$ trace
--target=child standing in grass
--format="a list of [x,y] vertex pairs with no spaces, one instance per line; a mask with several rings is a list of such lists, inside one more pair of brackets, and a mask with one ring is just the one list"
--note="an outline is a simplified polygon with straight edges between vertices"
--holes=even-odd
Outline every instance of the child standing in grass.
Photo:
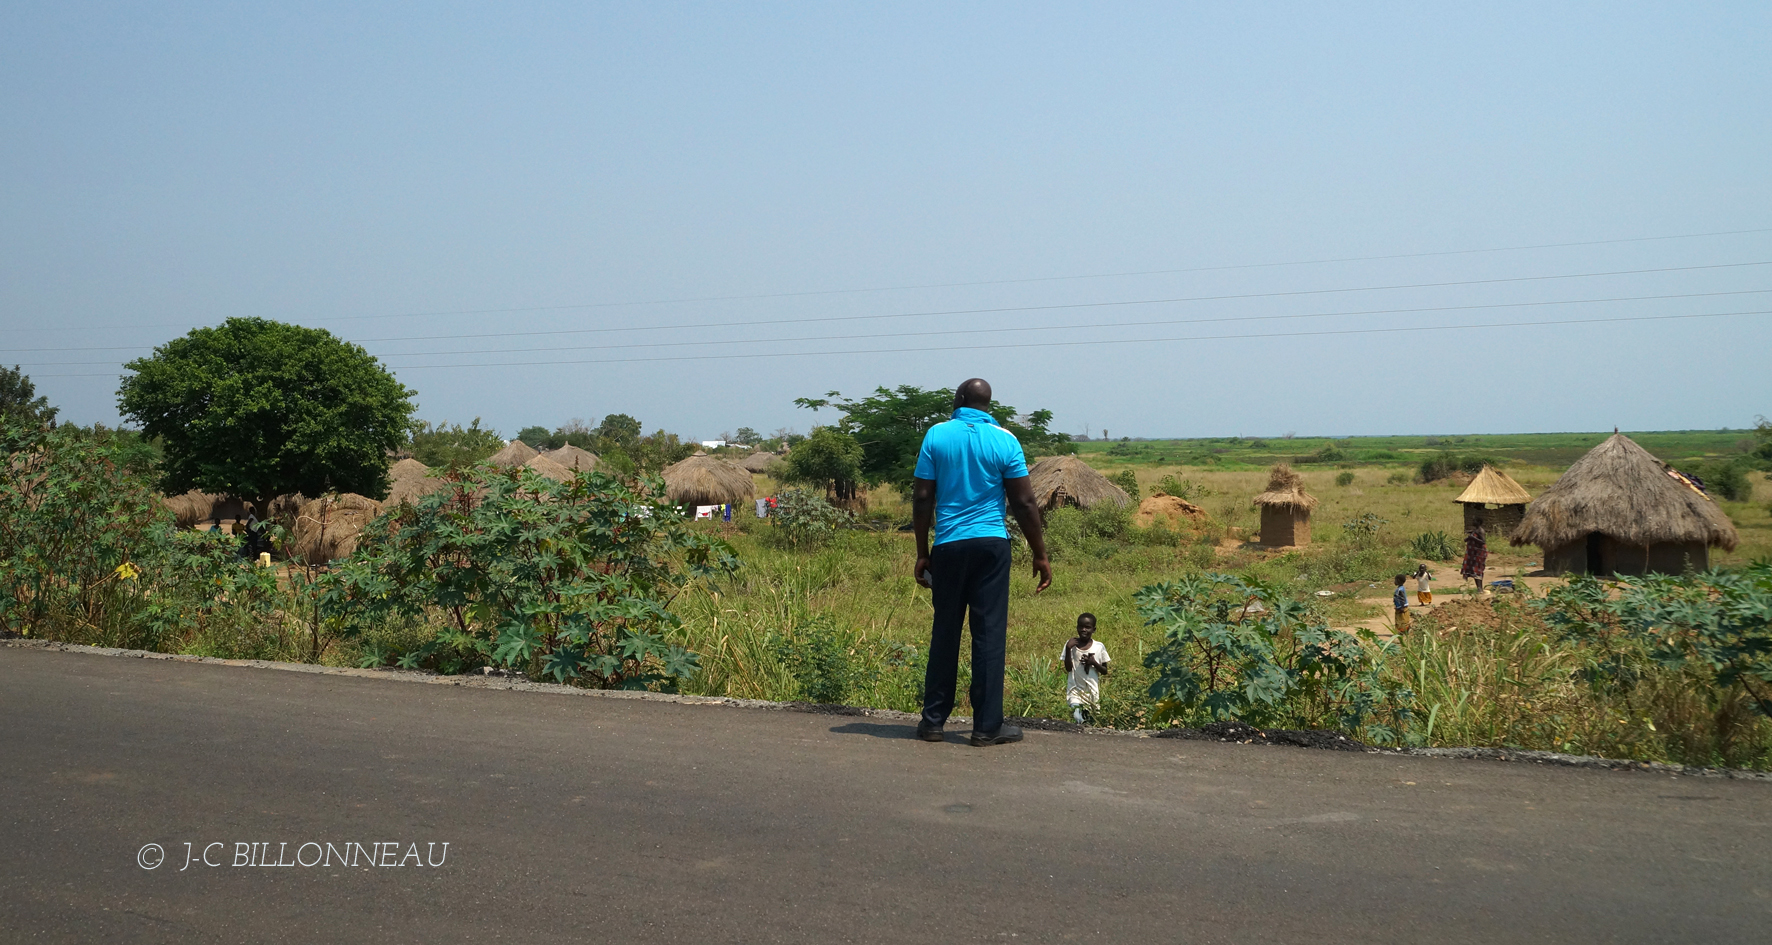
[[1424,607],[1431,605],[1432,599],[1431,583],[1432,575],[1425,564],[1420,564],[1415,575],[1417,590],[1417,599],[1419,604]]
[[1076,635],[1066,643],[1063,652],[1063,663],[1068,674],[1067,701],[1072,706],[1074,720],[1080,724],[1086,722],[1086,712],[1091,716],[1099,704],[1100,692],[1100,677],[1106,674],[1110,657],[1104,645],[1093,638],[1097,620],[1092,613],[1083,613],[1077,618]]
[[1395,620],[1395,632],[1399,636],[1408,631],[1411,620],[1408,610],[1408,601],[1405,586],[1408,576],[1404,574],[1398,574],[1394,576],[1395,586],[1393,597],[1393,605]]

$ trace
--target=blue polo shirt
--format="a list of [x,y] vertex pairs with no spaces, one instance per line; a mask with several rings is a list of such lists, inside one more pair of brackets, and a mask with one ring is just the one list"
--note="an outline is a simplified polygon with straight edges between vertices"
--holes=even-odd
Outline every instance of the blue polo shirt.
[[1024,453],[1015,436],[997,424],[987,412],[963,406],[955,411],[952,419],[929,428],[922,442],[914,474],[918,478],[936,482],[935,544],[981,537],[1009,538],[1005,524],[1007,505],[1003,481],[1028,476]]

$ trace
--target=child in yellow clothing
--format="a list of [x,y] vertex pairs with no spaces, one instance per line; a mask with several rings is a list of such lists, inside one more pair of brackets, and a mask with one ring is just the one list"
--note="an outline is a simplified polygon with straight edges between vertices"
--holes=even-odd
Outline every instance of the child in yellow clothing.
[[1417,587],[1417,599],[1419,604],[1425,607],[1431,605],[1432,599],[1431,585],[1432,575],[1424,564],[1419,566],[1415,576]]

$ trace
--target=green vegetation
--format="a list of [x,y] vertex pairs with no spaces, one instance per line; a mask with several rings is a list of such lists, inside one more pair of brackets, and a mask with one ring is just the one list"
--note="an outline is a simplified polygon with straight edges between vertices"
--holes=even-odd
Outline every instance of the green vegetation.
[[387,455],[405,442],[412,407],[411,393],[361,347],[341,341],[325,331],[254,318],[232,318],[215,328],[200,328],[156,348],[151,356],[130,361],[118,394],[119,411],[163,445],[162,487],[173,495],[194,488],[246,498],[265,511],[275,496],[293,493],[316,496],[331,492],[355,492],[377,499],[388,494]]
[[28,426],[44,425],[53,422],[58,412],[58,408],[51,406],[46,397],[36,395],[33,382],[16,365],[11,369],[0,367],[0,422],[13,422]]
[[469,466],[487,459],[505,446],[505,441],[495,430],[480,428],[480,418],[476,417],[467,428],[457,424],[431,424],[424,421],[415,421],[411,427],[408,447],[414,459],[432,468],[457,469]]
[[1416,557],[1436,561],[1450,561],[1460,556],[1463,550],[1460,542],[1454,539],[1443,530],[1422,532],[1409,542],[1409,553]]

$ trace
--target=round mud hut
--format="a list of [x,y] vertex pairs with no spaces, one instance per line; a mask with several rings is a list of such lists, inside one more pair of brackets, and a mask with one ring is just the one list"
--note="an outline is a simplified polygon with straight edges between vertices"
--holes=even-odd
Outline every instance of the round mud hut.
[[521,466],[537,456],[538,452],[520,440],[513,440],[502,449],[492,455],[485,461],[495,466],[506,468],[512,468]]
[[1302,477],[1287,464],[1281,462],[1271,469],[1267,490],[1255,497],[1253,501],[1260,510],[1260,544],[1272,547],[1305,546],[1311,541],[1310,518],[1318,500],[1304,491]]
[[300,564],[322,565],[347,557],[355,550],[363,528],[380,513],[383,504],[357,494],[346,493],[309,500],[302,505],[290,533],[289,556]]
[[386,505],[415,504],[418,498],[446,487],[447,481],[430,476],[431,468],[414,459],[406,458],[394,463],[389,470],[390,489],[386,501]]
[[1478,524],[1482,524],[1488,537],[1508,538],[1524,516],[1527,504],[1531,503],[1531,496],[1522,486],[1506,474],[1485,464],[1461,494],[1453,501],[1463,506],[1464,529],[1467,533]]
[[595,454],[569,444],[542,453],[548,459],[573,472],[588,472],[597,468],[599,459]]
[[1726,514],[1695,485],[1627,437],[1616,433],[1573,464],[1554,484],[1528,505],[1522,520],[1510,533],[1512,545],[1537,545],[1542,549],[1544,570],[1550,574],[1640,575],[1650,573],[1681,574],[1687,567],[1706,570],[1711,546],[1731,550],[1738,544],[1738,534]]
[[1106,502],[1123,508],[1133,500],[1125,491],[1076,456],[1049,456],[1036,462],[1029,472],[1030,486],[1043,513],[1066,505],[1087,509]]
[[665,468],[662,474],[666,484],[666,499],[673,504],[687,507],[749,502],[754,497],[755,487],[751,474],[740,466],[709,455],[697,454]]

